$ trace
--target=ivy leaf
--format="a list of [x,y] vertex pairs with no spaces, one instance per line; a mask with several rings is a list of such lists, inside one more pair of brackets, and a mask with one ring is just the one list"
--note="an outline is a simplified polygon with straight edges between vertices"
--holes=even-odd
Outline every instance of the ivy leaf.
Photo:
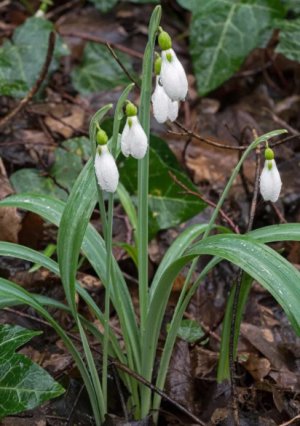
[[[35,82],[40,72],[45,60],[47,51],[49,34],[54,28],[53,24],[49,21],[42,18],[33,17],[27,19],[24,24],[18,27],[13,34],[12,41],[5,41],[0,48],[0,94],[12,96],[18,98],[25,96]],[[68,49],[57,36],[53,58],[50,67],[50,71],[54,71],[58,68],[60,56],[68,54]]]
[[[188,342],[189,343],[194,343],[202,338],[205,334],[205,333],[199,324],[194,320],[182,320],[179,328],[177,334],[181,339]],[[207,343],[208,339],[204,339],[206,340],[201,343],[203,344]]]
[[278,22],[278,26],[281,30],[279,36],[279,43],[275,51],[282,54],[291,60],[295,61],[300,62],[300,17],[299,19],[282,21]]
[[90,0],[94,5],[96,9],[100,10],[100,11],[105,13],[112,9],[118,2],[118,0]]
[[193,14],[190,32],[190,49],[200,95],[205,95],[222,84],[238,70],[247,56],[254,48],[264,46],[270,36],[275,20],[284,17],[285,10],[278,0],[246,0],[242,1],[236,0],[211,0],[207,2],[199,2],[198,7],[193,9]]
[[[155,136],[151,136],[150,140],[149,187],[149,193],[148,197],[149,203],[149,235],[151,239],[160,229],[166,229],[177,225],[191,218],[204,209],[205,203],[193,196],[184,194],[182,189],[174,182],[169,173],[170,171],[180,181],[193,191],[198,191],[186,174],[181,170],[176,158],[165,142],[161,139]],[[130,157],[119,162],[120,177],[122,182],[135,201],[137,192],[137,161]]]
[[50,177],[43,176],[43,173],[36,169],[25,168],[17,171],[10,176],[10,181],[13,187],[17,193],[24,193],[29,192],[37,194],[46,194],[63,200],[67,200],[67,192],[57,186],[52,178]]
[[25,329],[18,326],[4,325],[0,325],[0,418],[34,408],[35,407],[50,399],[57,397],[64,392],[63,387],[58,383],[42,368],[23,355],[14,353],[17,349],[28,341],[33,337],[40,334],[40,332]]
[[199,3],[199,0],[177,0],[177,2],[181,7],[190,11],[196,10]]
[[53,164],[49,171],[49,176],[44,176],[42,172],[35,169],[21,169],[17,171],[10,176],[10,180],[17,193],[28,192],[48,195],[62,200],[66,200],[68,191],[69,193],[75,181],[82,169],[84,161],[87,161],[91,154],[89,138],[83,137],[77,137],[64,141],[62,144],[63,148],[57,148],[54,153],[55,159]]
[[[82,63],[72,72],[72,81],[75,89],[82,94],[87,95],[98,91],[109,90],[119,85],[125,85],[129,83],[128,77],[123,72],[106,47],[95,43],[90,42],[86,44],[84,51]],[[132,70],[131,64],[128,55],[122,54],[118,52],[118,56],[126,68],[130,71]]]

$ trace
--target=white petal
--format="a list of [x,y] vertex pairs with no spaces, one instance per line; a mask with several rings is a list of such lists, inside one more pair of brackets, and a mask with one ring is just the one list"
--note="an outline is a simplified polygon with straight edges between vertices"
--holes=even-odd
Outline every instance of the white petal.
[[159,77],[156,77],[156,86],[153,94],[151,98],[152,99],[153,109],[153,114],[155,118],[158,123],[162,123],[166,122],[168,118],[169,102],[172,102],[168,96],[167,95],[163,88],[159,83]]
[[124,156],[127,157],[129,156],[130,152],[130,137],[129,132],[130,134],[130,128],[128,124],[128,118],[127,120],[122,133],[121,138],[120,145],[121,143],[121,150]]
[[173,122],[174,121],[177,119],[178,115],[179,106],[179,102],[177,101],[172,101],[169,97],[168,106],[168,116],[169,120]]
[[119,173],[115,161],[113,157],[108,150],[106,146],[101,146],[101,155],[97,152],[95,157],[95,161],[94,165],[98,183],[101,189],[108,192],[115,192],[117,188],[119,180]]
[[[183,67],[181,63],[178,59],[173,49],[170,49],[162,52],[162,58],[161,73],[160,75],[162,82],[163,87],[167,95],[174,101],[184,100],[187,94],[188,87],[188,83],[186,75]],[[168,61],[167,57],[168,53],[172,58],[171,62]]]
[[[265,201],[270,201],[275,202],[278,200],[281,189],[282,183],[276,164],[275,160],[266,160],[264,166],[260,179],[260,190],[261,194]],[[268,166],[268,162],[272,164],[271,171]]]
[[147,151],[148,146],[148,142],[147,137],[139,121],[137,116],[134,116],[129,118],[133,121],[128,134],[128,138],[130,138],[130,153],[134,158],[138,159],[142,159],[145,155]]

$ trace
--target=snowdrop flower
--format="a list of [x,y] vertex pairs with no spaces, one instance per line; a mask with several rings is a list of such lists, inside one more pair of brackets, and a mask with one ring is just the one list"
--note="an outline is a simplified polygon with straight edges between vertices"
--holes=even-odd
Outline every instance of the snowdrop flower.
[[172,121],[176,120],[178,113],[179,105],[178,101],[172,101],[166,93],[161,83],[159,75],[161,70],[161,61],[162,63],[161,57],[158,57],[155,62],[156,86],[151,98],[153,106],[153,113],[155,118],[158,123],[164,123],[168,119]]
[[187,94],[188,88],[188,83],[185,71],[181,63],[178,59],[172,47],[172,42],[170,36],[165,31],[161,31],[159,35],[158,40],[159,45],[162,50],[162,61],[160,77],[161,79],[162,85],[167,95],[174,101],[185,100]]
[[148,142],[147,137],[141,125],[137,116],[137,108],[130,102],[127,103],[126,110],[127,120],[121,136],[121,150],[124,156],[128,157],[130,155],[136,159],[142,159],[145,155],[147,151],[148,146]]
[[281,189],[282,183],[274,158],[274,153],[272,149],[268,148],[265,151],[265,162],[263,170],[260,179],[260,190],[261,194],[265,201],[270,201],[275,202],[278,200]]
[[110,153],[106,144],[108,139],[106,133],[100,129],[97,133],[97,141],[99,145],[96,153],[94,165],[98,183],[101,189],[107,192],[115,192],[117,188],[119,180],[119,174],[114,157]]

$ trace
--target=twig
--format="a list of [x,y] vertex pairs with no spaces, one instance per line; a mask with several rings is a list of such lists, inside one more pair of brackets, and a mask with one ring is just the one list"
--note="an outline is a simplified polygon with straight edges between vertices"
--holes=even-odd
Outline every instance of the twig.
[[[105,45],[109,42],[107,40],[101,37],[79,31],[59,31],[60,35],[64,37],[75,37],[80,38],[87,41],[90,41],[101,44]],[[109,43],[112,47],[129,55],[133,57],[135,57],[141,59],[143,58],[143,54],[120,44],[114,43]]]
[[16,107],[0,120],[0,127],[3,127],[23,109],[39,90],[47,74],[52,58],[54,50],[55,44],[55,38],[56,40],[55,32],[52,31],[49,36],[48,44],[48,48],[45,61],[38,78],[33,86],[25,97],[20,101]]
[[[169,174],[173,181],[179,186],[185,190],[185,191],[188,195],[192,195],[200,199],[206,203],[207,204],[214,208],[216,208],[216,204],[199,193],[191,190],[183,183],[170,171],[169,170]],[[220,210],[220,214],[222,217],[228,224],[235,233],[239,234],[240,232],[238,227],[226,213],[221,209]]]
[[135,84],[138,89],[140,89],[140,87],[138,83],[131,75],[127,69],[118,57],[114,50],[113,49],[110,43],[106,43],[106,47],[107,47],[110,53],[115,60],[121,68],[125,74],[129,79],[131,81]]
[[[238,305],[242,281],[243,271],[244,270],[240,269],[238,275],[234,292],[231,321],[230,329],[229,350],[229,361],[230,377],[231,387],[232,407],[234,424],[237,426],[240,424],[239,421],[238,398],[236,386],[235,381],[235,376],[234,345],[234,341],[235,331],[237,316]],[[255,180],[253,194],[249,215],[249,219],[246,232],[247,233],[252,229],[255,213],[257,203],[259,183],[260,171],[260,164],[261,160],[260,153],[260,149],[259,145],[256,149],[256,161]],[[254,128],[253,131],[253,136],[256,140],[257,134]]]
[[287,221],[284,217],[283,215],[278,208],[274,203],[270,203],[275,213],[279,219],[280,223],[287,223]]
[[[172,134],[177,136],[192,137],[202,142],[220,149],[223,149],[239,151],[243,151],[247,149],[249,145],[234,146],[217,142],[214,138],[208,137],[204,137],[198,134],[193,131],[188,129],[177,120],[173,122],[184,132],[176,132],[168,129],[168,133]],[[296,138],[300,138],[300,133],[298,133],[278,141],[269,144],[271,148],[282,144],[291,139]]]
[[127,423],[129,422],[129,418],[125,400],[123,392],[121,386],[119,377],[114,364],[112,364],[112,368],[115,380],[119,395],[122,408],[126,424]]
[[279,425],[280,426],[287,426],[293,423],[297,420],[300,419],[300,414],[298,415],[292,419],[286,422]]
[[79,401],[81,395],[84,388],[84,385],[82,385],[77,395],[73,404],[70,412],[67,419],[67,425],[71,425],[71,422],[74,411]]

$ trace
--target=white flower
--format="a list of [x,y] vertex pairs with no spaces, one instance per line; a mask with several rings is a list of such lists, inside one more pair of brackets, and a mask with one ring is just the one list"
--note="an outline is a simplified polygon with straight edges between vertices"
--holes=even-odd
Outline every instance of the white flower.
[[278,200],[282,184],[282,182],[274,159],[270,160],[266,160],[264,166],[260,179],[260,190],[261,194],[265,201],[270,201],[275,202]]
[[137,116],[128,116],[126,123],[121,136],[121,148],[123,155],[127,157],[130,155],[137,159],[142,159],[145,155],[147,151],[148,145],[147,137],[139,121]]
[[107,145],[100,146],[101,153],[97,152],[95,157],[95,161],[94,165],[98,183],[101,189],[107,192],[115,192],[117,188],[119,180],[119,173],[114,158],[108,150]]
[[164,123],[169,119],[172,121],[176,120],[178,114],[178,110],[179,106],[178,101],[172,101],[166,93],[163,87],[160,83],[160,79],[158,75],[156,78],[156,85],[153,95],[152,93],[153,112],[155,119],[160,123]]
[[186,75],[183,67],[181,63],[178,59],[173,49],[162,50],[162,60],[161,71],[160,75],[163,87],[167,95],[174,101],[185,100],[187,94],[188,88],[188,83]]

